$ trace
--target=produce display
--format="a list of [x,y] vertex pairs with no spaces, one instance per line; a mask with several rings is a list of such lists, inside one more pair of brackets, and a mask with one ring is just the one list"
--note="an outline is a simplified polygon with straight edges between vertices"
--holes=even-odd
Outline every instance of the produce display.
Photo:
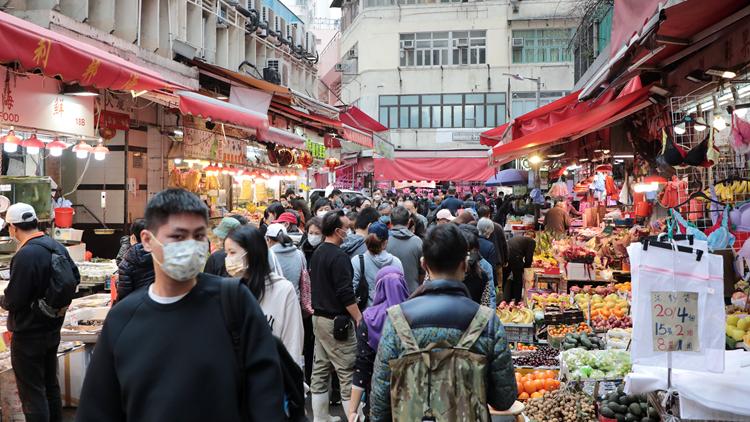
[[606,395],[605,399],[599,404],[599,413],[604,418],[621,422],[659,422],[660,418],[655,408],[649,406],[646,394],[624,394],[624,385],[620,385],[616,390]]
[[570,304],[570,297],[568,294],[544,293],[540,294],[536,293],[532,293],[531,299],[540,304],[542,306],[549,305]]
[[555,336],[565,336],[570,333],[580,334],[585,333],[591,334],[592,332],[591,328],[587,326],[585,322],[582,322],[576,325],[567,325],[553,326],[548,328],[548,334]]
[[554,372],[550,370],[544,371],[535,371],[524,376],[517,372],[515,374],[517,382],[518,399],[535,399],[541,397],[545,392],[549,392],[558,389],[560,385],[560,381],[557,380]]
[[576,333],[569,333],[565,335],[562,345],[563,350],[567,350],[575,348],[581,348],[587,350],[606,350],[606,345],[604,341],[595,336],[589,337],[587,331],[582,331],[580,334]]
[[741,318],[737,315],[730,315],[726,317],[726,334],[734,340],[737,341],[743,341],[743,339],[750,330],[750,318]]
[[526,356],[515,358],[513,358],[514,366],[519,367],[523,366],[542,367],[559,367],[559,361],[558,357],[560,354],[560,350],[552,348],[547,345],[541,345],[537,350]]
[[632,332],[632,328],[622,329],[624,328],[615,328],[608,331],[606,335],[606,340],[608,349],[626,349],[630,340]]
[[600,351],[590,351],[580,348],[573,348],[562,352],[562,360],[573,380],[582,379],[621,378],[631,371],[630,356],[628,352],[614,350]]
[[532,345],[526,345],[519,343],[518,343],[515,349],[515,350],[520,351],[533,351],[537,350],[537,347]]
[[540,398],[527,401],[524,414],[530,422],[564,422],[595,421],[595,402],[592,397],[584,393],[578,389],[570,388],[563,388],[545,394]]
[[518,304],[512,303],[508,306],[503,300],[496,310],[500,322],[505,323],[528,324],[534,322],[534,313],[522,303]]

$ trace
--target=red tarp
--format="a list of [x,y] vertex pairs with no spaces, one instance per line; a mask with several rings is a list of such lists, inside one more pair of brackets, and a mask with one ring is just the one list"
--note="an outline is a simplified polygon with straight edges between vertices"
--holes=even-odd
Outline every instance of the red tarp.
[[630,94],[607,103],[598,102],[588,108],[588,102],[581,103],[569,109],[576,110],[572,117],[540,129],[526,136],[516,139],[510,143],[498,146],[493,149],[493,161],[499,161],[503,158],[520,154],[529,150],[533,150],[550,143],[566,138],[575,139],[585,133],[589,133],[592,128],[596,127],[618,115],[624,117],[623,112],[642,105],[646,101],[649,94],[649,85]]
[[494,147],[498,143],[505,132],[510,123],[507,123],[503,125],[482,133],[480,136],[480,143],[485,146]]
[[485,181],[495,174],[495,169],[489,166],[487,157],[443,158],[401,158],[397,156],[394,162],[384,158],[374,158],[374,175],[376,181],[394,181],[398,180],[435,181],[445,180],[452,181]]
[[38,69],[47,77],[59,76],[65,82],[77,81],[86,86],[94,86],[101,89],[148,91],[159,89],[173,90],[190,88],[168,81],[156,72],[133,64],[122,58],[89,45],[38,26],[6,13],[0,11],[0,63],[18,62],[22,68],[28,71]]
[[305,138],[278,128],[270,127],[266,130],[260,129],[257,130],[258,138],[264,142],[268,142],[293,148],[297,148],[304,149],[306,141]]
[[370,149],[374,148],[373,147],[373,140],[372,135],[364,132],[359,131],[347,125],[344,125],[344,139],[347,141],[352,142]]
[[195,93],[183,91],[179,91],[180,103],[180,109],[183,114],[189,114],[197,117],[210,118],[214,121],[244,126],[250,128],[259,129],[269,129],[268,116],[225,102]]
[[356,107],[354,106],[346,106],[341,112],[339,118],[343,123],[361,130],[368,130],[374,132],[388,131],[389,129]]
[[[614,58],[617,53],[623,45],[629,45],[631,39],[635,34],[640,35],[644,26],[648,21],[657,11],[661,0],[615,0],[613,14],[613,22],[610,46],[610,58]],[[698,0],[691,2],[694,3]]]
[[307,119],[325,126],[336,128],[343,128],[342,122],[312,113],[306,113],[281,105],[277,103],[272,103],[270,108],[298,117],[302,119]]

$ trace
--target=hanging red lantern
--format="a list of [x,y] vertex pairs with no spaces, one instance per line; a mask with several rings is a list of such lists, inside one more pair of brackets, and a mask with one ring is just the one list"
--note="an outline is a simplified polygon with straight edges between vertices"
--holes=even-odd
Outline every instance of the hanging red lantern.
[[329,157],[324,161],[325,166],[332,170],[340,164],[340,162],[337,158],[333,157]]
[[99,130],[99,134],[103,139],[107,140],[111,140],[116,134],[116,129],[111,128],[107,127],[100,127]]
[[297,158],[297,163],[305,167],[309,166],[313,163],[314,159],[311,154],[307,151],[301,151],[298,157]]

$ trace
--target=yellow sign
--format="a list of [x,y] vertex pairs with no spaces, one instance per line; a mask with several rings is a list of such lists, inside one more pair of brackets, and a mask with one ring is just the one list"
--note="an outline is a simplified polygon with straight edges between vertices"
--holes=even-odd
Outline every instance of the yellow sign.
[[34,51],[35,55],[34,60],[38,66],[41,59],[42,64],[42,68],[46,68],[49,56],[51,49],[51,41],[41,38],[38,43],[38,47]]

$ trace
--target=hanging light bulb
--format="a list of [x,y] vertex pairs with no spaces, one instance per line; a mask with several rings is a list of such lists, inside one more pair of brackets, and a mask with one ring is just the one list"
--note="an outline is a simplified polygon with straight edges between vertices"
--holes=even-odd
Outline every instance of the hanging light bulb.
[[685,133],[686,131],[685,123],[683,122],[675,126],[674,127],[674,132],[677,134],[681,135]]
[[699,117],[695,119],[696,123],[694,127],[696,131],[702,132],[703,131],[707,128],[707,126],[703,117]]
[[734,115],[738,116],[736,117],[744,118],[747,113],[747,108],[742,108],[740,109],[735,109],[734,111]]
[[717,131],[721,131],[723,129],[727,127],[726,122],[721,114],[718,114],[714,116],[713,126]]
[[102,142],[98,142],[100,143],[94,148],[93,148],[92,152],[94,155],[95,160],[101,161],[104,160],[106,155],[110,153],[108,148],[105,147]]
[[78,145],[76,145],[73,149],[74,152],[76,152],[76,157],[80,159],[84,159],[87,158],[89,153],[92,152],[93,148],[84,142],[83,138]]
[[15,130],[11,129],[7,136],[3,137],[2,141],[3,145],[3,149],[5,152],[12,153],[16,152],[18,150],[18,146],[22,145],[22,140],[16,136],[14,131]]
[[45,147],[44,143],[37,138],[36,134],[32,134],[29,138],[23,141],[22,146],[26,148],[27,153],[32,154],[38,154],[41,149]]
[[62,155],[62,151],[66,149],[67,149],[67,145],[61,142],[57,136],[56,136],[53,142],[50,143],[46,145],[46,149],[51,151],[50,152],[51,156],[58,157]]

